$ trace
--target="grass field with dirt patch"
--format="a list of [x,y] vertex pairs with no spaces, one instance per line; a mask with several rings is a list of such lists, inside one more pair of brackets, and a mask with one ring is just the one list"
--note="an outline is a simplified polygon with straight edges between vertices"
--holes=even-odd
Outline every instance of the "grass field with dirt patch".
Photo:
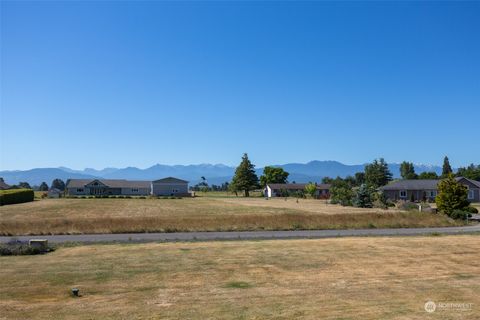
[[324,201],[314,200],[276,199],[266,200],[262,198],[204,198],[164,199],[45,199],[27,203],[4,206],[0,207],[0,235],[21,235],[103,233],[202,231],[276,230],[325,229],[372,228],[454,226],[463,224],[441,215],[413,212],[404,212],[396,210],[366,209],[328,205]]
[[[97,245],[58,248],[55,252],[46,255],[0,257],[2,280],[0,288],[0,318],[11,319],[269,319],[464,319],[477,319],[480,312],[480,236],[346,238],[340,239],[255,241]],[[437,309],[433,314],[425,313],[424,304],[430,300],[439,303],[471,304],[469,309]],[[70,290],[73,286],[80,289],[81,298],[70,297]]]

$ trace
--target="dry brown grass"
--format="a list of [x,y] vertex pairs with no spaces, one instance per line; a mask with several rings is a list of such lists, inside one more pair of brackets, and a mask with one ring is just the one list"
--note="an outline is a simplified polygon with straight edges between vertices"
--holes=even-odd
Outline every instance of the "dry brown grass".
[[[389,238],[355,238],[312,240],[293,240],[113,245],[98,245],[61,248],[53,253],[41,256],[0,257],[2,280],[0,288],[0,318],[14,319],[363,319],[477,319],[480,312],[480,236],[464,236]],[[447,303],[471,303],[473,308],[464,310],[438,309],[433,315],[424,312],[424,303],[429,300]],[[77,286],[83,295],[80,299],[69,297],[69,289]]]
[[365,209],[327,205],[323,201],[311,200],[300,200],[299,203],[291,199],[287,201],[280,199],[271,200],[238,198],[238,199],[187,198],[186,199],[46,199],[23,204],[19,204],[0,207],[0,235],[105,233],[200,231],[265,230],[332,229],[359,228],[421,227],[438,226],[452,226],[461,224],[441,215],[423,214],[393,210]]

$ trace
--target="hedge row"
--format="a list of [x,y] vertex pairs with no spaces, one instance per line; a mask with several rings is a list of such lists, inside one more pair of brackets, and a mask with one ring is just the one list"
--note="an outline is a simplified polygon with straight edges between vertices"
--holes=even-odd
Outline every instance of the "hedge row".
[[10,190],[1,190],[0,193],[0,205],[4,205],[20,203],[34,201],[34,191],[30,189],[12,189]]

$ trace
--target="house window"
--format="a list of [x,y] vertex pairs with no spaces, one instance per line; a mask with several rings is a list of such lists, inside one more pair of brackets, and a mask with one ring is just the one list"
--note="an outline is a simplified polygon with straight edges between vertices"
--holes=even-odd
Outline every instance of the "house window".
[[139,190],[134,188],[133,187],[132,192],[138,192]]
[[77,190],[75,191],[80,192],[84,192],[84,189],[82,188],[77,188]]
[[172,189],[172,193],[178,193],[178,189]]
[[473,200],[474,198],[474,190],[468,190],[468,200]]
[[432,191],[428,191],[427,195],[431,198],[435,198],[437,194],[438,193],[434,190],[430,190]]
[[405,190],[401,190],[400,193],[400,198],[406,198],[407,196],[407,191]]

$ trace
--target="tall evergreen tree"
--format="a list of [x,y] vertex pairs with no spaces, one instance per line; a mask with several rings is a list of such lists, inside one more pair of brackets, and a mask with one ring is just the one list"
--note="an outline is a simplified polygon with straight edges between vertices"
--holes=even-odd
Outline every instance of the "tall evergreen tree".
[[417,179],[418,177],[415,171],[413,163],[404,161],[400,164],[400,173],[402,178],[405,179]]
[[447,177],[452,173],[452,169],[450,165],[449,160],[447,156],[444,157],[444,158],[442,170],[442,177],[446,178]]
[[354,205],[357,207],[364,208],[372,208],[373,206],[372,191],[366,184],[362,184],[357,191],[354,201]]
[[255,166],[251,163],[248,157],[247,153],[244,153],[242,160],[240,164],[236,169],[235,174],[232,180],[231,185],[232,190],[239,191],[244,191],[245,198],[249,196],[249,191],[258,188],[258,178],[254,170]]
[[376,188],[386,185],[390,181],[392,180],[392,174],[389,170],[388,165],[383,158],[375,159],[372,163],[365,166],[365,181],[367,185],[371,187]]

